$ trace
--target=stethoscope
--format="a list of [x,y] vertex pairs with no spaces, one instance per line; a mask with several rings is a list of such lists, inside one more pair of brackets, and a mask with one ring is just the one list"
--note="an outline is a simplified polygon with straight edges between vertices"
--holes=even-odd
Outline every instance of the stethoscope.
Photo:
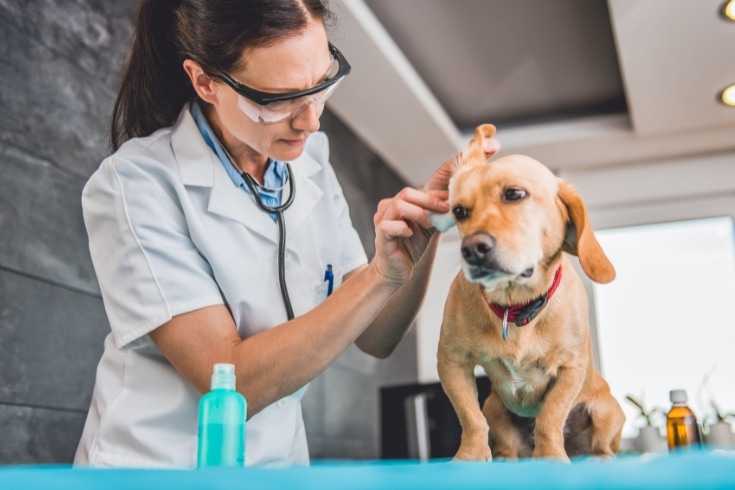
[[289,163],[285,163],[286,167],[286,176],[289,187],[289,194],[287,200],[283,203],[277,206],[270,206],[264,203],[260,195],[261,191],[268,193],[275,193],[280,189],[271,189],[261,185],[248,173],[240,170],[234,163],[228,152],[227,156],[230,163],[241,176],[252,194],[256,204],[261,210],[269,214],[275,215],[279,230],[278,265],[278,274],[279,284],[284,305],[289,321],[294,318],[293,310],[287,288],[285,277],[285,244],[286,232],[285,221],[283,213],[293,202],[295,195],[295,181]]

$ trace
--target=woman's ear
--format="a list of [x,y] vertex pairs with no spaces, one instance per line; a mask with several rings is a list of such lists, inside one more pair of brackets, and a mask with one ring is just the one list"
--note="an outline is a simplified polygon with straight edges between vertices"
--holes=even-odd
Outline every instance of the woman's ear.
[[183,67],[188,76],[197,95],[204,101],[211,104],[217,101],[215,86],[215,81],[207,75],[198,63],[190,59],[186,59],[183,63]]

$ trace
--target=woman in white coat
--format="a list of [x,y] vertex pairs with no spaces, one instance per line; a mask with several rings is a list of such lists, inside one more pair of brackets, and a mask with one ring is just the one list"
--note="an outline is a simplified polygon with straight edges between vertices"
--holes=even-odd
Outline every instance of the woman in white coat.
[[[452,161],[443,164],[422,190],[406,188],[379,203],[375,218],[375,256],[369,261],[351,224],[345,199],[328,159],[327,136],[317,132],[325,100],[350,71],[349,62],[328,42],[325,25],[330,13],[320,0],[142,0],[131,50],[113,113],[111,139],[114,152],[89,179],[82,195],[91,254],[111,328],[97,372],[93,399],[75,460],[77,465],[193,467],[196,461],[197,403],[202,393],[208,391],[213,364],[227,362],[236,366],[237,388],[248,401],[246,465],[270,466],[309,463],[300,402],[307,385],[353,343],[365,352],[381,358],[390,354],[408,330],[422,301],[439,238],[430,223],[426,212],[447,212],[446,192]],[[496,140],[486,141],[488,157],[498,149]],[[333,271],[333,282],[325,281],[325,270]]]

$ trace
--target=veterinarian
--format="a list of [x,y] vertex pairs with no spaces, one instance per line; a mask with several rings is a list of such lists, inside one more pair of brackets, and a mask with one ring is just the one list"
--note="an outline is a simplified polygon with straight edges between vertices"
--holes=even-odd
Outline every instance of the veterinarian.
[[[446,190],[453,160],[443,163],[423,189],[406,188],[379,203],[375,216],[375,256],[369,261],[351,221],[344,195],[329,161],[327,136],[317,131],[325,101],[350,72],[349,62],[328,40],[325,25],[332,15],[320,0],[141,0],[130,52],[112,116],[111,141],[114,152],[91,177],[83,190],[83,209],[93,262],[111,329],[98,367],[93,398],[75,460],[75,465],[193,467],[196,459],[198,400],[208,390],[213,363],[227,362],[236,365],[237,388],[248,401],[246,465],[275,466],[308,464],[309,458],[300,402],[308,384],[352,344],[381,359],[389,355],[405,334],[421,305],[439,239],[426,213],[448,211]],[[487,140],[488,157],[498,150],[497,141]]]

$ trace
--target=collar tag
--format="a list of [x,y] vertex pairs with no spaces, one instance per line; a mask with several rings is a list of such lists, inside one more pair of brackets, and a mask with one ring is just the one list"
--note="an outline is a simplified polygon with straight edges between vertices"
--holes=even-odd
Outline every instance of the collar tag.
[[505,341],[507,338],[508,325],[510,321],[517,326],[521,327],[533,321],[543,308],[547,305],[561,282],[562,270],[560,265],[555,272],[553,283],[547,292],[529,303],[509,306],[500,306],[485,299],[488,306],[498,317],[502,318],[502,336]]

